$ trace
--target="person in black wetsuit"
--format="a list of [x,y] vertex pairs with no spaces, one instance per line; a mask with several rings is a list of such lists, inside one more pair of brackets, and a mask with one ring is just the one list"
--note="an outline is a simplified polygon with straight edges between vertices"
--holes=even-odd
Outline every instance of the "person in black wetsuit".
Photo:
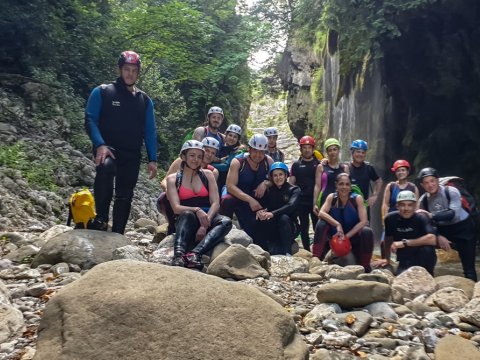
[[304,250],[310,251],[310,246],[309,225],[310,227],[309,216],[311,220],[314,229],[318,219],[318,218],[313,209],[313,194],[314,190],[316,169],[320,162],[315,158],[314,154],[315,140],[310,136],[304,136],[299,140],[301,155],[300,159],[292,164],[290,172],[289,182],[293,185],[299,186],[301,190],[300,200],[297,209],[297,215],[300,225],[300,233]]
[[274,162],[284,162],[285,156],[283,152],[277,147],[278,131],[279,130],[275,127],[267,127],[269,128],[265,128],[264,133],[268,140],[268,148],[267,155],[271,157]]
[[135,86],[137,80],[139,76],[141,62],[139,55],[132,51],[123,51],[118,60],[120,76],[113,84],[97,86],[91,93],[88,100],[85,113],[85,126],[88,134],[93,144],[96,169],[96,175],[94,185],[94,193],[97,216],[88,227],[97,230],[107,230],[108,225],[110,204],[115,190],[115,199],[113,207],[113,218],[112,231],[123,234],[130,214],[132,198],[138,177],[141,160],[141,147],[144,140],[147,151],[149,176],[151,180],[157,175],[157,136],[154,115],[153,103],[149,97]]
[[419,266],[424,267],[433,277],[436,260],[436,253],[435,248],[437,243],[434,228],[428,216],[422,213],[416,213],[417,203],[417,196],[411,190],[403,190],[398,193],[396,200],[397,211],[389,212],[385,218],[385,254],[382,259],[375,261],[371,264],[375,267],[384,267],[389,265],[391,252],[396,253],[398,263],[397,275],[403,272],[413,266]]
[[202,143],[195,140],[189,140],[183,144],[181,151],[182,166],[178,172],[167,177],[167,196],[176,216],[176,230],[174,244],[174,258],[172,264],[176,266],[181,266],[201,270],[203,266],[201,257],[216,246],[231,229],[232,223],[230,219],[218,214],[219,206],[219,198],[216,182],[213,173],[209,170],[201,168],[204,152]]
[[292,253],[292,246],[296,230],[295,217],[295,212],[301,191],[299,187],[292,185],[287,182],[288,168],[283,162],[275,162],[270,166],[269,173],[270,180],[273,184],[259,201],[264,208],[256,212],[256,227],[255,238],[256,244],[261,246],[264,250],[268,251],[273,255],[287,255]]

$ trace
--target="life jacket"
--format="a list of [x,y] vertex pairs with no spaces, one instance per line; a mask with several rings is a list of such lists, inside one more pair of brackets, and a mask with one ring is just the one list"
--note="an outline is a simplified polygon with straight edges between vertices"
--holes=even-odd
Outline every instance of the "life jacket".
[[[340,222],[342,226],[345,233],[349,231],[360,221],[358,213],[358,209],[356,201],[357,194],[353,193],[354,192],[350,193],[347,203],[342,207],[337,206],[338,202],[338,193],[335,191],[332,201],[331,207],[329,213],[333,218]],[[329,234],[330,236],[334,235],[336,229],[332,227]]]
[[95,208],[95,203],[93,195],[88,189],[84,189],[79,191],[74,192],[69,199],[68,205],[69,207],[69,213],[67,221],[67,226],[70,226],[72,220],[76,224],[76,228],[80,228],[87,229],[88,222],[94,219],[96,215]]

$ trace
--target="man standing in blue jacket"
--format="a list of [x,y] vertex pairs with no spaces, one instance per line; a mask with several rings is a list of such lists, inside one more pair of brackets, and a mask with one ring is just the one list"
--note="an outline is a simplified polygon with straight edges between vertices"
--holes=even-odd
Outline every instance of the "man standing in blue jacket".
[[139,76],[141,63],[139,55],[132,51],[124,51],[120,56],[118,62],[120,76],[113,83],[96,87],[89,96],[85,113],[85,124],[87,132],[93,144],[96,169],[96,174],[94,186],[94,193],[97,216],[88,228],[100,230],[107,230],[110,204],[115,190],[115,197],[112,216],[113,220],[112,231],[123,234],[129,217],[134,189],[137,183],[141,159],[141,148],[144,141],[147,150],[149,179],[155,178],[157,171],[157,137],[152,100],[143,92],[135,86]]

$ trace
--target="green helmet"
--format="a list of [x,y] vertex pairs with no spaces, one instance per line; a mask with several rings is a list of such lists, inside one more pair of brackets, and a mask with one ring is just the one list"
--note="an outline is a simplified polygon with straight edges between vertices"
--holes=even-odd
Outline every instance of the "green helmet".
[[396,200],[397,203],[403,201],[411,201],[415,202],[417,201],[415,193],[409,190],[403,190],[398,193]]
[[335,138],[330,138],[326,140],[324,146],[325,150],[327,150],[329,146],[335,145],[339,147],[340,148],[341,146],[339,140],[338,140]]

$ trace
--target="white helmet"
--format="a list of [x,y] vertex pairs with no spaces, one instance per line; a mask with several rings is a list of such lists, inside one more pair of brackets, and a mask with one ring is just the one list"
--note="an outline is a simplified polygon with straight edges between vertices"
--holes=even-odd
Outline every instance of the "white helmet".
[[217,106],[214,106],[212,107],[208,110],[207,117],[211,114],[214,113],[218,113],[222,115],[222,117],[224,116],[223,109]]
[[219,150],[220,146],[220,144],[218,140],[212,137],[205,137],[202,141],[203,146],[205,147],[209,147]]
[[396,200],[397,203],[403,201],[411,201],[415,202],[417,201],[415,193],[409,190],[403,190],[398,193]]
[[249,146],[255,149],[259,150],[266,151],[268,147],[268,140],[266,136],[262,134],[254,134],[250,139],[248,143]]
[[278,136],[278,129],[275,127],[269,127],[264,130],[264,135],[268,137],[271,136]]
[[240,136],[242,135],[242,131],[241,127],[235,124],[231,124],[227,127],[226,132],[232,132],[239,135]]
[[184,153],[186,150],[191,149],[198,149],[204,151],[202,142],[200,142],[196,140],[187,140],[182,146],[180,153],[180,155]]

